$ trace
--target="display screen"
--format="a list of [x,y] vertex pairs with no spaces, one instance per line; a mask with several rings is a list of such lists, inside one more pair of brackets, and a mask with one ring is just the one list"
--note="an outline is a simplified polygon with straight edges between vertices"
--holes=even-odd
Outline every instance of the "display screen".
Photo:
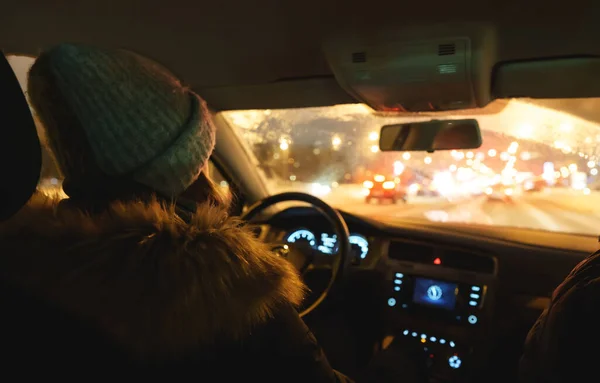
[[455,309],[456,301],[457,283],[446,282],[422,278],[415,278],[413,301],[414,303],[451,310]]

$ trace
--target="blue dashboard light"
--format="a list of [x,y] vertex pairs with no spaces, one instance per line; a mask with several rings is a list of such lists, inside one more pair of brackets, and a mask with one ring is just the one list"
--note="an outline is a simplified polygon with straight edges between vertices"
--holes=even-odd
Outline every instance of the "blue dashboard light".
[[394,298],[389,298],[388,300],[388,304],[391,308],[392,307],[396,305],[396,299]]
[[454,343],[456,342],[450,341],[449,343],[450,347],[454,348],[456,344]]
[[471,290],[475,292],[478,292],[482,289],[478,286],[472,286]]
[[316,240],[315,235],[311,232],[305,229],[300,229],[293,232],[287,236],[286,241],[289,243],[294,243],[303,241],[308,242],[311,247],[316,248]]
[[365,259],[368,253],[369,249],[369,245],[368,241],[364,236],[356,234],[351,234],[349,237],[349,243],[352,245],[358,246],[360,250],[360,257],[361,259]]
[[399,286],[395,286],[394,289],[396,291],[400,291],[401,289],[401,287]]
[[479,321],[478,320],[477,316],[473,315],[470,315],[468,318],[468,322],[471,324],[475,324]]
[[398,285],[402,284],[402,280],[398,279],[397,279],[393,281],[395,282],[394,283]]
[[440,339],[439,342],[441,344],[445,344],[446,342],[446,340],[444,339]]
[[337,250],[337,236],[335,235],[330,236],[326,233],[322,233],[321,236],[321,245],[318,246],[318,250],[325,254],[333,254],[338,251]]
[[417,335],[417,332],[412,332],[411,336],[412,334],[412,337],[417,337],[418,333]]
[[457,355],[453,355],[448,359],[448,363],[451,368],[456,369],[460,368],[462,361]]
[[473,301],[471,301],[470,300],[469,305],[475,307],[473,306],[477,306],[477,302]]
[[396,278],[403,278],[404,275],[401,273],[397,273],[395,274]]
[[435,337],[430,337],[430,341],[432,342],[436,342],[437,340],[437,338]]
[[427,290],[426,292],[428,297],[431,301],[436,301],[441,299],[443,295],[443,291],[441,287],[437,285],[431,285]]
[[[308,242],[311,247],[318,250],[324,254],[335,254],[338,250],[337,235],[330,235],[327,233],[321,233],[319,241],[313,232],[305,229],[298,229],[287,235],[286,240],[289,243],[294,243],[303,241]],[[349,237],[349,242],[354,249],[353,252],[356,252],[356,256],[360,257],[360,259],[364,259],[367,257],[369,250],[369,244],[367,239],[363,236],[359,234],[351,234]],[[403,277],[401,273],[396,274],[400,274],[399,278]]]

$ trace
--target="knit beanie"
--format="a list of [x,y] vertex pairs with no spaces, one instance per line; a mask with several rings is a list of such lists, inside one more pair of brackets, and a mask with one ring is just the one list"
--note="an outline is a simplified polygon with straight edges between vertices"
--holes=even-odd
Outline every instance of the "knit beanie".
[[[40,54],[29,73],[28,94],[34,109],[45,126],[50,143],[60,166],[66,177],[77,178],[94,166],[99,173],[115,179],[128,179],[168,197],[176,197],[193,183],[207,163],[215,144],[215,128],[204,101],[189,89],[183,86],[173,74],[157,63],[130,51],[97,48],[80,44],[62,44]],[[78,136],[83,142],[73,139]]]

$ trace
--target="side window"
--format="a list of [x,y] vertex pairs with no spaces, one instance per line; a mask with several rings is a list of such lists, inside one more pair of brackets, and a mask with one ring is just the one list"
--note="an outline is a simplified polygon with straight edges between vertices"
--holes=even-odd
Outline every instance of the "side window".
[[220,190],[226,198],[226,199],[231,200],[233,195],[231,188],[227,179],[217,167],[212,160],[209,159],[207,170],[208,175],[211,180],[217,185],[218,185]]
[[[53,157],[46,144],[46,136],[43,127],[32,111],[35,121],[42,148],[42,167],[39,184],[39,189],[44,192],[50,194],[55,194],[64,195],[62,192],[62,178]],[[31,66],[36,59],[30,56],[12,55],[7,55],[8,61],[14,71],[24,93],[26,93],[27,85],[27,74]]]

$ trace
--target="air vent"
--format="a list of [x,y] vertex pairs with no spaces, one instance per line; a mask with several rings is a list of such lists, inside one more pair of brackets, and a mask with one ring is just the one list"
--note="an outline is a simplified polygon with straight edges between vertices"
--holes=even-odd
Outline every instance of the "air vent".
[[445,56],[454,55],[456,52],[456,46],[453,42],[449,44],[442,44],[438,45],[438,56]]
[[458,269],[492,274],[495,270],[495,263],[493,258],[459,250],[453,250],[444,250],[442,257],[446,266]]
[[394,241],[390,243],[388,254],[389,258],[397,260],[418,263],[425,263],[430,264],[435,257],[434,248],[430,246],[407,242],[402,242]]
[[420,264],[435,265],[441,263],[440,267],[445,267],[467,271],[492,274],[495,270],[494,258],[465,251],[453,249],[436,248],[428,245],[409,242],[404,242],[394,241],[390,243],[388,254],[390,259]]
[[352,62],[355,63],[365,63],[367,60],[366,56],[366,52],[356,52],[352,54]]

